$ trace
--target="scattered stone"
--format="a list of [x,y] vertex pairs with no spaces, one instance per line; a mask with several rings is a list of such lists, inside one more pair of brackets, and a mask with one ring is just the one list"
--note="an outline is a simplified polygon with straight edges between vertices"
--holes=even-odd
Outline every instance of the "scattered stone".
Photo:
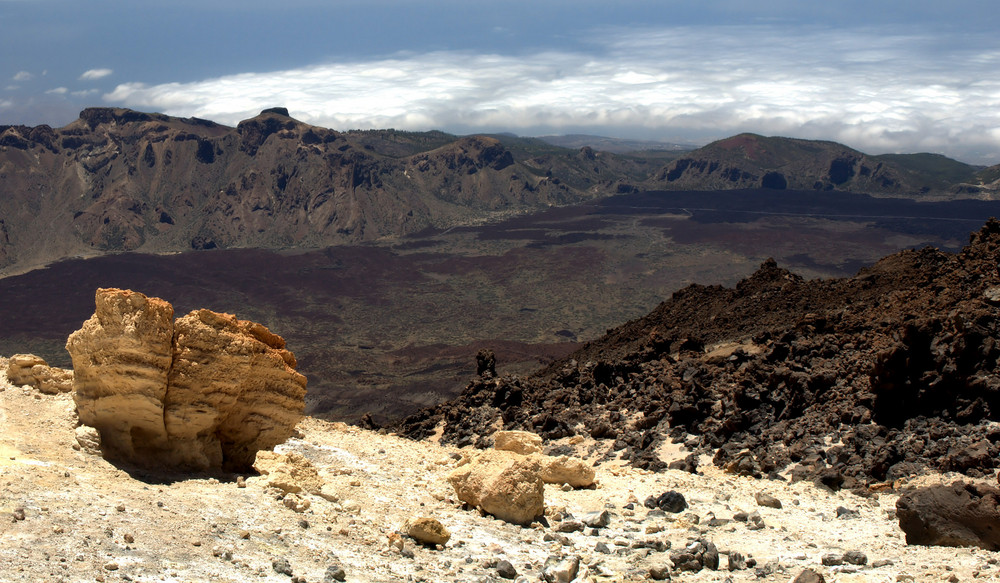
[[900,527],[905,532],[907,544],[964,547],[978,547],[993,551],[1000,550],[1000,492],[990,487],[956,481],[950,485],[932,486],[905,493],[897,500],[896,511]]
[[683,495],[675,491],[668,491],[656,497],[650,496],[643,503],[646,507],[652,509],[657,508],[666,512],[678,513],[686,509],[688,506]]
[[542,579],[548,583],[569,583],[575,579],[579,570],[580,558],[576,556],[572,556],[562,559],[553,556],[547,559],[542,571]]
[[778,499],[771,495],[763,492],[758,492],[754,494],[757,505],[777,509],[782,509],[782,503]]
[[836,510],[836,514],[837,518],[842,519],[855,519],[860,517],[860,512],[856,510],[850,509],[843,506],[838,506]]
[[889,559],[879,559],[881,560],[874,561],[871,565],[872,568],[878,568],[886,566],[891,566],[895,563]]
[[830,553],[822,556],[821,561],[822,565],[827,566],[836,566],[844,564],[844,557],[842,554]]
[[346,580],[346,571],[339,565],[332,565],[326,568],[324,575],[323,583],[331,583],[334,581],[339,581],[341,582]]
[[237,487],[240,488],[246,488],[246,482],[244,477],[242,476],[238,476],[236,482]]
[[854,550],[844,553],[843,560],[846,563],[861,566],[866,565],[868,561],[867,555],[861,551]]
[[599,553],[606,554],[610,554],[611,550],[606,543],[602,541],[597,543],[594,550]]
[[125,543],[130,544],[134,543],[134,538],[132,534],[128,533],[127,533],[123,535],[123,539]]
[[573,520],[559,522],[555,529],[558,532],[565,533],[582,532],[585,527],[581,521]]
[[792,583],[825,583],[825,578],[819,573],[811,569],[805,569],[794,579]]
[[728,555],[728,569],[730,572],[740,570],[745,570],[747,567],[747,562],[744,556],[739,552],[731,551]]
[[610,523],[611,514],[607,509],[600,512],[593,512],[589,513],[582,518],[583,524],[591,528],[602,528],[607,527]]
[[282,501],[282,504],[295,512],[300,513],[304,512],[311,507],[311,501],[307,498],[302,497],[297,494],[291,493],[285,495]]
[[109,562],[104,565],[104,569],[110,571],[116,571],[119,569],[119,565],[115,562]]
[[420,543],[426,545],[446,545],[452,535],[448,530],[441,522],[434,518],[428,517],[420,517],[407,522],[406,528],[406,534]]
[[287,558],[283,557],[280,557],[272,560],[272,567],[275,572],[286,575],[290,577],[293,575],[292,568]]
[[717,547],[713,542],[703,539],[699,539],[681,550],[671,553],[671,560],[677,570],[697,572],[705,568],[712,570],[717,570],[719,566],[719,555]]
[[534,453],[539,453],[542,451],[543,439],[538,435],[530,432],[522,431],[499,431],[494,434],[494,448],[498,450],[511,451],[518,454],[527,455]]
[[514,579],[517,577],[518,573],[514,566],[508,560],[502,560],[498,562],[496,569],[499,576],[505,579]]
[[667,580],[671,580],[671,571],[669,566],[665,565],[656,565],[649,568],[649,578],[657,581]]
[[485,450],[464,462],[448,476],[448,480],[455,490],[457,497],[468,505],[481,508],[486,512],[508,522],[525,525],[544,514],[544,483],[541,477],[541,465],[536,456],[524,456],[501,450]]

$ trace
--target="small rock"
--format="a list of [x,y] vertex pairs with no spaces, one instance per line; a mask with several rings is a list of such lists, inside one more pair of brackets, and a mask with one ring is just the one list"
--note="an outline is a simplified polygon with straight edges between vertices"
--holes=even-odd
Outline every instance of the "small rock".
[[579,569],[580,559],[576,556],[571,556],[564,559],[556,557],[549,557],[546,562],[542,572],[542,579],[548,583],[569,583],[576,578]]
[[871,564],[871,568],[878,568],[886,566],[890,566],[894,564],[893,560],[887,559],[883,559],[875,561]]
[[272,567],[275,572],[289,576],[292,576],[293,574],[292,568],[287,558],[283,557],[280,557],[272,560]]
[[836,566],[844,564],[844,556],[839,554],[831,554],[822,555],[821,562],[824,566]]
[[866,554],[860,551],[853,550],[845,553],[843,557],[844,562],[855,565],[862,566],[866,564],[868,560]]
[[518,574],[513,565],[508,560],[501,560],[497,565],[496,569],[499,576],[505,579],[515,579]]
[[21,521],[25,520],[26,516],[24,508],[18,508],[13,511],[13,521],[18,522],[16,521]]
[[343,568],[338,565],[331,565],[326,570],[324,574],[324,583],[330,583],[334,581],[346,581],[346,574]]
[[133,535],[127,533],[123,535],[123,539],[127,544],[131,544],[134,543],[134,539]]
[[606,543],[602,541],[597,543],[594,550],[599,553],[606,554],[610,554],[611,551]]
[[242,476],[238,476],[236,482],[237,487],[240,488],[246,488],[246,482],[244,477]]
[[602,528],[607,527],[610,523],[610,518],[611,516],[607,509],[600,512],[592,512],[583,517],[582,521],[585,526],[592,528]]
[[407,535],[421,543],[427,545],[445,545],[450,538],[451,534],[444,526],[441,522],[434,518],[428,517],[421,517],[407,522],[406,531]]
[[728,569],[730,572],[738,570],[745,570],[747,567],[746,559],[740,552],[730,552],[728,555]]
[[665,565],[658,565],[650,567],[649,571],[649,575],[650,579],[657,580],[670,580],[671,578],[670,568]]
[[570,520],[559,523],[555,530],[558,532],[565,533],[579,532],[583,531],[585,527],[583,522],[575,520]]
[[811,569],[805,569],[794,579],[792,583],[825,583],[825,580],[823,576],[817,572]]
[[842,519],[855,519],[860,517],[860,513],[856,510],[849,509],[843,506],[838,506],[836,510],[836,514],[837,518]]
[[110,571],[115,571],[119,569],[119,565],[117,563],[113,562],[109,562],[104,565],[104,569]]
[[782,509],[782,503],[778,499],[771,495],[763,492],[757,492],[755,495],[755,499],[758,505],[777,509]]
[[656,497],[650,496],[644,501],[643,505],[650,509],[657,508],[666,512],[678,513],[684,510],[688,507],[683,495],[675,491],[668,491]]

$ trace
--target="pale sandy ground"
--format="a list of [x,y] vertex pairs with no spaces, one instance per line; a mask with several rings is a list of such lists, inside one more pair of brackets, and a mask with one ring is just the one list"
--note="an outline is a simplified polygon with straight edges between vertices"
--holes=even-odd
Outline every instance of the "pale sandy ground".
[[[456,449],[309,419],[300,424],[301,435],[278,449],[298,451],[310,458],[341,496],[338,503],[310,495],[311,508],[300,514],[284,506],[260,476],[248,477],[246,488],[238,488],[233,476],[178,476],[169,481],[142,480],[95,456],[73,449],[75,420],[71,396],[43,396],[30,389],[10,386],[0,375],[0,581],[292,581],[291,576],[274,571],[272,560],[286,557],[297,581],[323,582],[327,566],[341,565],[348,581],[501,581],[494,564],[508,559],[526,581],[538,581],[546,558],[555,555],[579,555],[590,581],[647,581],[650,566],[667,564],[671,553],[628,549],[634,541],[667,540],[676,550],[698,536],[715,542],[722,554],[723,570],[673,574],[674,581],[790,581],[805,568],[814,568],[829,581],[1000,581],[999,554],[982,550],[908,546],[892,515],[897,495],[885,492],[874,498],[824,491],[812,485],[728,476],[706,463],[703,476],[674,471],[653,474],[622,467],[598,466],[598,488],[568,491],[546,486],[546,505],[553,510],[564,509],[578,518],[611,503],[612,523],[597,536],[581,533],[566,534],[570,546],[544,539],[553,529],[515,527],[460,507],[444,477],[454,468]],[[406,538],[407,557],[388,545],[389,535],[412,516],[436,516],[453,534],[443,550],[425,548]],[[670,490],[682,492],[691,507],[684,513],[652,518],[640,503],[631,516],[623,507],[633,495],[639,500]],[[822,555],[859,549],[869,557],[867,567],[827,567],[820,564]],[[725,570],[727,551],[737,551],[773,568],[770,574]],[[761,511],[766,527],[752,532],[740,521],[709,528],[709,517],[730,518],[739,511]],[[758,508],[753,495],[760,490],[782,500],[783,509]],[[845,520],[835,517],[838,505],[857,510],[861,518]],[[623,554],[594,552],[600,541]],[[891,563],[875,568],[870,565],[878,560]],[[24,520],[13,518],[23,508]]]

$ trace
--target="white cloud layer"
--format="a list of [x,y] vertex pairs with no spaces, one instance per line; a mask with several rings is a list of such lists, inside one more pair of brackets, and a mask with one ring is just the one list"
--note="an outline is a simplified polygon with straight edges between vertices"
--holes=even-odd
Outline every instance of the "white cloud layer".
[[105,68],[100,68],[98,69],[91,69],[86,71],[80,75],[79,80],[84,81],[98,80],[109,76],[113,74],[113,70]]
[[29,72],[25,71],[20,71],[12,77],[12,81],[21,82],[29,80],[33,78],[33,74]]
[[958,47],[919,33],[887,35],[882,31],[818,29],[796,33],[760,26],[611,31],[588,52],[545,52],[528,56],[446,52],[407,54],[364,62],[330,63],[283,71],[234,75],[197,82],[157,84],[124,83],[103,97],[107,102],[183,116],[196,116],[234,124],[272,106],[286,106],[298,120],[337,129],[359,128],[440,129],[455,131],[586,132],[625,137],[713,139],[744,131],[839,141],[868,152],[935,151],[971,161],[1000,162],[1000,44],[994,37],[966,37]]

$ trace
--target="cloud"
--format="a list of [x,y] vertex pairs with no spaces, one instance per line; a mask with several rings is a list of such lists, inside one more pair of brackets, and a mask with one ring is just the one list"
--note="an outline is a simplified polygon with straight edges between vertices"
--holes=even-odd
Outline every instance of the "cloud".
[[109,76],[113,74],[113,70],[105,68],[101,68],[99,69],[91,69],[84,72],[78,79],[82,81],[88,81],[101,79]]
[[294,116],[306,122],[339,129],[358,128],[441,129],[464,132],[505,130],[526,133],[583,131],[629,137],[686,136],[704,141],[744,131],[840,141],[868,152],[937,150],[954,156],[1000,157],[1000,81],[993,73],[1000,64],[1000,42],[989,36],[966,35],[947,44],[916,29],[893,35],[877,30],[800,29],[796,32],[762,25],[734,27],[693,27],[641,30],[609,30],[591,40],[588,50],[517,55],[483,54],[449,51],[398,55],[374,60],[334,63],[267,73],[247,73],[190,83],[120,84],[103,98],[112,103],[235,124],[269,106],[286,105]]
[[45,91],[46,94],[55,95],[64,95],[68,93],[68,89],[65,87],[58,87]]
[[20,71],[12,77],[12,81],[21,82],[30,80],[33,78],[33,74],[29,72],[25,71]]

